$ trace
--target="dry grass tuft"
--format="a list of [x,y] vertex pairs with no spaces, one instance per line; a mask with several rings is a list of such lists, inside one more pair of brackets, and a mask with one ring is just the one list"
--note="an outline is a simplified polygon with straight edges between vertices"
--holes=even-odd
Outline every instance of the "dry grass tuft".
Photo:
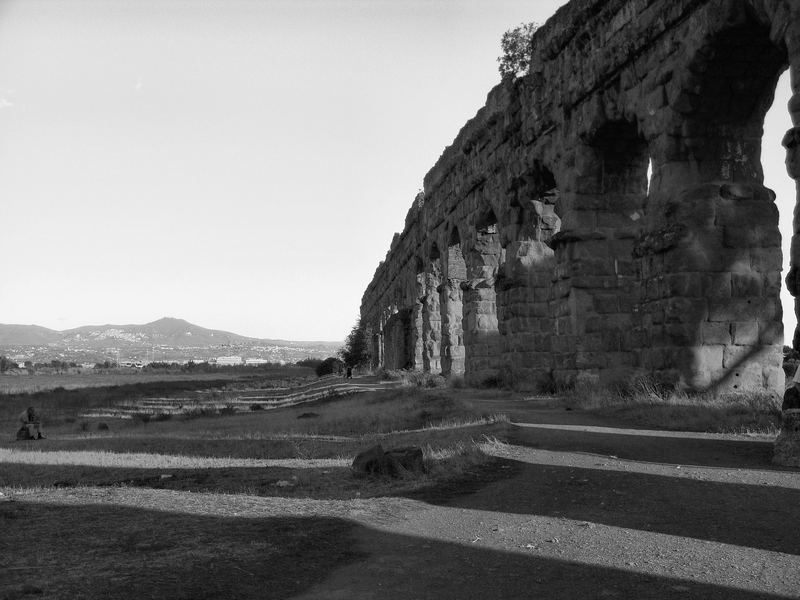
[[781,425],[781,399],[769,392],[732,393],[718,394],[710,392],[693,394],[659,385],[648,379],[640,379],[629,387],[578,386],[562,395],[567,407],[610,414],[637,425],[658,429],[747,434],[777,434]]

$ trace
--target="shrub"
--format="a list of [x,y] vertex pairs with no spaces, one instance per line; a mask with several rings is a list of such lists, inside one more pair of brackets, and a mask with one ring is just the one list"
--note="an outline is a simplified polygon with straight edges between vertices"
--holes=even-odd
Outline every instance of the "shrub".
[[315,372],[319,378],[323,376],[341,372],[343,364],[342,361],[335,357],[329,357],[324,360],[316,367]]
[[236,408],[234,404],[229,403],[219,409],[218,414],[224,416],[228,415],[232,415],[236,413]]
[[97,430],[100,431],[108,431],[109,429],[109,425],[104,422],[99,422],[97,426]]
[[262,404],[257,403],[253,403],[249,405],[249,409],[252,411],[260,411],[264,410],[264,408]]
[[138,412],[133,414],[134,421],[139,422],[145,424],[149,423],[153,415],[149,413],[143,412]]
[[464,377],[460,375],[451,375],[449,379],[449,386],[454,389],[462,389],[466,387],[466,383]]

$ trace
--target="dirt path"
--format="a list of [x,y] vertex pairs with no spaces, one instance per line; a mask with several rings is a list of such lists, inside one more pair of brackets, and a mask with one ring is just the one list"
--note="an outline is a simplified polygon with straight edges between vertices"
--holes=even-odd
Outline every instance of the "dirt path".
[[508,412],[518,424],[513,445],[493,449],[510,476],[490,483],[471,495],[399,507],[391,522],[363,523],[356,533],[360,548],[369,558],[338,570],[300,598],[741,598],[800,597],[800,472],[771,467],[771,439],[744,436],[659,432],[612,427],[607,421],[588,414],[496,402],[496,410]]
[[449,490],[427,497],[337,501],[191,493],[141,488],[75,488],[26,492],[17,499],[29,505],[99,507],[253,521],[291,519],[299,527],[323,519],[346,525],[325,530],[342,532],[339,544],[351,551],[350,559],[339,561],[281,597],[317,599],[608,598],[800,598],[800,471],[774,468],[769,462],[771,446],[769,438],[657,432],[616,428],[606,421],[580,413],[517,407],[511,415],[519,423],[511,444],[491,446],[498,463],[475,492],[465,495]]

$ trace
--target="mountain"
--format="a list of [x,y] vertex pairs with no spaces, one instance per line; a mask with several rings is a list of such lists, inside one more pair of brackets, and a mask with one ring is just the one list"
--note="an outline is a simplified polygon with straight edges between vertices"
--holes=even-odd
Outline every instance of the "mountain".
[[58,342],[62,337],[61,332],[35,325],[0,324],[0,346],[33,345],[43,345]]
[[84,326],[62,331],[58,331],[34,325],[0,324],[0,354],[24,356],[36,359],[53,358],[83,360],[113,356],[144,360],[170,360],[207,359],[234,354],[249,358],[263,358],[269,360],[293,362],[306,357],[324,358],[335,354],[342,342],[327,342],[293,341],[253,338],[225,331],[204,328],[177,318],[163,318],[147,324]]
[[[207,329],[190,323],[185,320],[165,317],[156,321],[142,325],[119,325],[85,326],[72,329],[61,332],[66,341],[90,340],[101,341],[114,341],[121,344],[128,343],[144,343],[149,344],[192,347],[205,346],[216,346],[247,343],[259,341],[255,338],[251,338],[224,331]],[[0,336],[0,345],[3,340]]]

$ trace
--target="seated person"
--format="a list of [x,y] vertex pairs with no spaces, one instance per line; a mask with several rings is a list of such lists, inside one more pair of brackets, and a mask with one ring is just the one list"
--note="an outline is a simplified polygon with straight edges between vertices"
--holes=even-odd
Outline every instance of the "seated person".
[[33,407],[28,407],[20,416],[19,420],[21,424],[20,429],[17,434],[17,439],[41,439],[44,437],[41,431],[41,422]]

